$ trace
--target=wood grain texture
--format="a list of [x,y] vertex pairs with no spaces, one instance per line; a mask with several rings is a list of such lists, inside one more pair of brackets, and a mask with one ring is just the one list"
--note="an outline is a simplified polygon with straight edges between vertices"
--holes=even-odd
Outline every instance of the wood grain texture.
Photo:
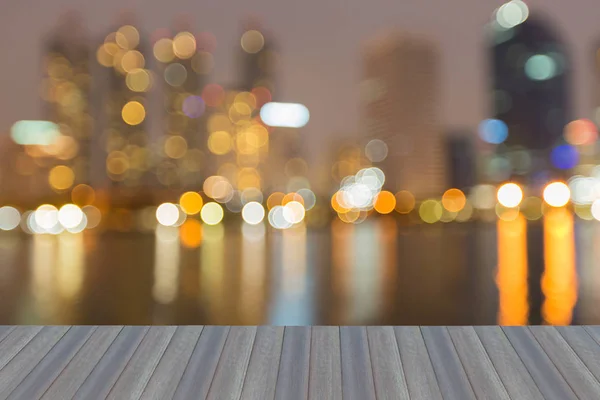
[[311,331],[310,327],[294,327],[285,327],[282,350],[276,386],[275,399],[306,399],[308,395],[310,355]]
[[4,340],[10,333],[11,331],[15,329],[15,326],[11,326],[3,325],[4,326],[0,326],[0,342]]
[[171,341],[165,351],[159,363],[154,371],[143,392],[141,399],[151,399],[160,400],[172,398],[187,366],[190,358],[199,338],[203,328],[202,326],[183,326],[178,327]]
[[0,399],[6,399],[10,394],[25,378],[54,346],[69,329],[69,327],[45,327],[16,354],[0,372]]
[[237,326],[231,328],[224,347],[208,393],[207,399],[230,400],[237,400],[240,396],[256,333],[257,327]]
[[199,338],[195,348],[191,356],[185,371],[175,393],[174,399],[178,400],[197,399],[205,399],[209,390],[211,382],[213,378],[225,343],[230,329],[228,326],[205,326]]
[[97,328],[94,326],[73,326],[69,330],[52,348],[10,395],[7,399],[39,399],[50,386],[70,361],[87,341]]
[[147,333],[148,333],[149,327],[132,326],[128,326],[123,328],[117,337],[107,350],[95,367],[75,394],[74,399],[80,400],[97,399],[104,399],[107,395],[122,372],[135,351]]
[[284,327],[260,326],[257,330],[251,355],[241,395],[241,399],[254,400],[273,399],[275,395],[275,391],[282,349],[284,331]]
[[13,357],[20,352],[22,348],[26,346],[42,329],[42,326],[18,326],[8,334],[0,344],[0,369],[4,368]]
[[51,385],[41,398],[45,400],[72,398],[76,392],[97,364],[123,328],[122,326],[103,326],[96,329],[84,345],[70,361],[57,378]]
[[474,328],[486,351],[489,357],[511,398],[515,399],[524,398],[522,399],[540,400],[544,399],[536,384],[508,339],[500,327],[496,326],[479,326]]
[[564,400],[577,398],[571,389],[529,330],[523,327],[503,327],[502,329],[521,359],[542,393],[545,399],[549,399]]
[[531,326],[529,328],[533,335],[572,389],[579,398],[600,398],[600,384],[565,340],[554,327],[549,327]]
[[448,331],[455,348],[468,377],[472,387],[478,399],[489,399],[510,400],[510,397],[494,367],[488,356],[473,327],[447,327]]
[[557,330],[584,363],[588,369],[595,377],[600,382],[600,346],[588,333],[584,327],[578,326],[571,326],[569,327],[556,327]]
[[176,327],[162,327],[155,326],[151,327],[131,358],[122,373],[109,393],[107,400],[139,399],[146,385],[159,362],[163,354],[174,334]]
[[365,327],[340,327],[340,337],[342,366],[342,382],[343,398],[351,400],[365,400],[376,399],[372,368],[370,358],[368,341]]
[[442,397],[435,373],[420,329],[417,327],[394,327],[394,331],[410,396],[414,400],[442,400]]
[[378,399],[388,399],[392,400],[405,399],[409,399],[409,396],[402,365],[393,328],[389,327],[367,327],[367,333],[375,390]]
[[468,400],[469,399],[475,400],[475,396],[472,388],[446,327],[422,327],[421,329],[428,352],[437,378],[440,389],[443,394],[444,399]]
[[314,400],[326,399],[337,400],[342,400],[341,367],[340,338],[340,327],[313,327],[311,335],[309,390],[309,399]]

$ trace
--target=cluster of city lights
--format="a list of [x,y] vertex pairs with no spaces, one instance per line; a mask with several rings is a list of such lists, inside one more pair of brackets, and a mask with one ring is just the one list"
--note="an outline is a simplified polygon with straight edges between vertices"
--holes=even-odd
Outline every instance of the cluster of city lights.
[[11,206],[6,206],[0,207],[0,230],[7,231],[11,231],[20,227],[25,232],[31,234],[51,234],[56,235],[64,232],[75,233],[79,233],[87,229],[94,229],[100,224],[101,218],[101,213],[99,209],[91,205],[80,207],[74,204],[66,204],[59,208],[49,204],[40,205],[36,210],[29,210],[22,213],[16,208]]

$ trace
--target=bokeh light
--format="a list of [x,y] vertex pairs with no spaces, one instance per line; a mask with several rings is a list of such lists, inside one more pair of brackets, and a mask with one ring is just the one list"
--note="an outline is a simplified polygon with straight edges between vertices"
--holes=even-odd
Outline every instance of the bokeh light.
[[305,210],[304,205],[297,201],[291,201],[283,206],[283,216],[285,220],[289,223],[293,225],[299,223],[304,219],[305,215]]
[[543,198],[547,204],[553,207],[563,207],[569,202],[570,198],[570,192],[569,188],[565,183],[561,182],[553,182],[546,186],[543,192]]
[[209,202],[204,205],[201,211],[201,218],[204,223],[208,225],[215,225],[219,224],[222,220],[224,216],[224,212],[222,206],[215,202]]
[[565,170],[574,168],[578,164],[579,160],[579,153],[575,147],[567,144],[557,146],[552,150],[551,155],[551,159],[553,166],[559,169]]
[[598,199],[594,201],[591,206],[591,213],[594,219],[598,221],[600,221],[600,199]]
[[199,96],[195,96],[191,95],[186,97],[182,105],[182,110],[185,115],[191,118],[197,118],[201,117],[204,113],[205,109],[205,105],[204,100]]
[[125,122],[129,125],[133,125],[133,126],[141,124],[145,120],[146,112],[144,106],[140,102],[136,101],[130,101],[123,106],[121,115],[124,122]]
[[442,204],[445,209],[453,213],[457,213],[462,210],[465,206],[466,202],[466,197],[462,191],[455,188],[453,188],[446,191],[443,195],[442,200]]
[[523,200],[520,206],[520,210],[524,217],[528,220],[533,221],[538,220],[542,217],[543,213],[543,202],[539,197],[535,197],[531,196],[533,197],[528,197]]
[[499,26],[505,29],[510,29],[526,21],[529,15],[529,11],[527,5],[523,1],[519,0],[511,0],[500,7],[496,12],[496,21]]
[[284,216],[284,207],[280,205],[277,205],[270,210],[268,215],[268,219],[269,223],[273,228],[278,229],[289,229],[292,225]]
[[197,214],[201,211],[203,204],[203,200],[200,194],[196,192],[190,192],[185,193],[181,195],[179,200],[179,204],[183,211],[188,215],[193,215]]
[[55,190],[65,190],[70,188],[74,183],[75,179],[75,175],[73,171],[69,166],[60,165],[52,168],[49,173],[48,181],[50,186]]
[[187,59],[191,58],[194,54],[197,46],[195,36],[189,32],[180,32],[174,37],[173,42],[173,51],[176,56],[181,59]]
[[422,202],[419,208],[419,215],[422,220],[427,223],[432,224],[437,222],[441,219],[443,212],[443,208],[441,204],[437,200],[429,199]]
[[264,37],[259,31],[255,30],[249,30],[244,33],[241,38],[241,46],[244,51],[252,54],[257,53],[263,49],[264,45]]
[[179,234],[181,243],[184,247],[189,248],[196,248],[200,246],[202,242],[202,225],[198,220],[194,219],[187,219],[179,228]]
[[185,156],[186,152],[187,152],[188,146],[186,139],[183,137],[178,135],[174,135],[167,138],[164,144],[164,148],[165,154],[169,157],[173,159],[179,159]]
[[217,131],[211,133],[208,139],[208,147],[210,151],[214,154],[219,155],[223,155],[228,153],[232,150],[233,142],[230,134],[226,131]]
[[309,110],[303,104],[269,102],[261,108],[260,113],[261,120],[267,125],[274,127],[280,127],[299,128],[305,126],[308,122],[310,118]]
[[507,208],[513,208],[519,206],[523,198],[523,192],[521,188],[517,184],[513,183],[508,183],[503,185],[498,189],[497,196],[498,202],[503,206]]
[[157,60],[163,63],[167,63],[173,61],[175,55],[173,49],[173,40],[166,38],[162,38],[155,43],[153,47],[153,54]]
[[62,206],[58,212],[58,221],[63,227],[67,229],[71,229],[75,228],[80,225],[84,218],[85,217],[82,211],[77,205],[71,204],[67,204]]
[[598,137],[598,130],[595,124],[591,120],[585,119],[579,119],[566,124],[564,131],[564,137],[567,142],[572,145],[589,145],[595,143]]
[[81,207],[93,204],[95,200],[96,195],[94,190],[91,186],[84,184],[79,184],[72,189],[71,194],[71,201],[76,205]]
[[386,191],[381,191],[377,196],[374,203],[374,208],[378,213],[383,214],[388,214],[395,210],[396,204],[396,198],[392,192]]
[[416,203],[414,195],[410,192],[406,190],[398,191],[395,196],[396,200],[396,204],[395,209],[400,214],[409,214],[414,208]]
[[179,209],[175,204],[171,203],[163,203],[157,208],[156,213],[156,218],[159,223],[164,226],[175,226],[177,223],[180,217]]
[[14,229],[18,227],[20,223],[21,219],[21,215],[19,211],[15,208],[11,206],[4,206],[0,208],[0,229],[4,231],[9,231]]
[[365,156],[372,162],[379,162],[384,161],[388,154],[388,147],[385,142],[379,139],[374,139],[369,141],[365,147]]
[[256,202],[250,202],[243,206],[242,213],[242,217],[245,222],[249,224],[254,225],[258,224],[264,220],[265,214],[265,209],[260,203]]
[[55,226],[59,224],[58,215],[58,210],[55,206],[47,204],[39,206],[33,214],[35,222],[39,228],[40,228],[44,231],[48,231],[52,230]]
[[533,80],[540,81],[546,80],[550,79],[556,75],[558,68],[555,60],[551,57],[547,55],[543,54],[532,55],[526,62],[525,65],[525,72],[528,77]]
[[486,119],[480,123],[478,130],[479,135],[482,140],[488,143],[493,144],[498,144],[502,143],[507,139],[508,135],[508,128],[505,122],[497,119]]
[[100,225],[102,217],[102,213],[97,207],[89,205],[90,206],[83,206],[82,210],[86,217],[87,221],[87,229],[92,229],[96,228]]
[[301,197],[303,201],[302,202],[304,206],[306,211],[308,211],[312,209],[316,204],[316,196],[313,191],[307,188],[302,188],[297,191],[297,194]]

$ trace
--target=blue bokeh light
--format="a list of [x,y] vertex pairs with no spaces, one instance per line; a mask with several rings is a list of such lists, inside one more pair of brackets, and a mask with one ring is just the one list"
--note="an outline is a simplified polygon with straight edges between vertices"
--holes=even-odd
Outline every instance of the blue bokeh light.
[[496,119],[486,119],[480,123],[478,131],[480,138],[484,141],[488,143],[495,144],[501,144],[507,139],[508,135],[508,129],[507,125],[503,121]]
[[579,160],[579,154],[576,148],[573,146],[565,144],[566,145],[560,145],[556,147],[552,150],[551,157],[551,161],[554,167],[560,169],[565,170],[573,168],[578,164]]

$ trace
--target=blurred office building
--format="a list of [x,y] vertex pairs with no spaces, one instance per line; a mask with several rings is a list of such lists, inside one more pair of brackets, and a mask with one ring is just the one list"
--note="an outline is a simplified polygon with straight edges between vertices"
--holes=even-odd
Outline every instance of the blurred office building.
[[165,187],[198,189],[207,176],[205,172],[207,143],[206,123],[207,119],[207,108],[202,96],[203,90],[207,85],[214,63],[213,58],[214,44],[206,34],[193,34],[189,21],[182,19],[176,22],[174,31],[165,30],[157,32],[154,38],[153,55],[157,63],[157,85],[160,90],[161,106],[164,117],[161,126],[163,134],[158,140],[158,150],[161,158],[156,170],[158,181]]
[[149,108],[148,103],[148,95],[153,83],[153,75],[148,66],[149,58],[148,48],[143,35],[133,24],[133,17],[128,14],[123,14],[116,29],[108,34],[97,47],[96,54],[97,63],[102,67],[95,76],[98,83],[95,87],[95,97],[97,102],[96,119],[98,123],[98,145],[105,155],[104,170],[112,186],[134,192],[152,182],[149,176],[155,156],[152,151],[148,127]]
[[382,140],[388,149],[374,160],[376,165],[382,169],[386,176],[385,187],[392,191],[408,190],[418,198],[422,198],[443,193],[446,186],[445,156],[443,134],[438,122],[440,78],[439,73],[439,51],[431,41],[422,38],[400,33],[392,33],[376,39],[364,49],[364,79],[361,87],[364,106],[364,140]]
[[83,23],[79,15],[70,11],[62,17],[43,43],[42,54],[42,82],[40,93],[43,101],[42,108],[43,119],[57,125],[60,134],[43,146],[29,145],[24,148],[26,154],[33,158],[34,162],[30,177],[37,182],[37,190],[43,193],[52,190],[60,192],[80,183],[89,183],[91,168],[91,141],[94,122],[90,114],[91,104],[91,85],[90,52]]
[[553,171],[564,169],[553,161],[550,155],[553,148],[562,144],[564,127],[570,121],[571,111],[569,95],[570,73],[569,57],[559,34],[548,21],[540,17],[529,15],[520,22],[508,24],[500,9],[490,27],[491,37],[490,49],[491,63],[492,111],[494,119],[503,121],[508,131],[498,125],[487,133],[488,142],[498,144],[497,153],[503,155],[516,151],[527,151],[531,159],[530,167],[517,171],[505,163],[501,165],[512,178],[522,177],[526,181],[539,175],[543,181]]
[[476,156],[473,140],[473,135],[468,132],[449,132],[446,139],[448,178],[448,187],[453,188],[457,188],[463,191],[466,191],[477,183]]

